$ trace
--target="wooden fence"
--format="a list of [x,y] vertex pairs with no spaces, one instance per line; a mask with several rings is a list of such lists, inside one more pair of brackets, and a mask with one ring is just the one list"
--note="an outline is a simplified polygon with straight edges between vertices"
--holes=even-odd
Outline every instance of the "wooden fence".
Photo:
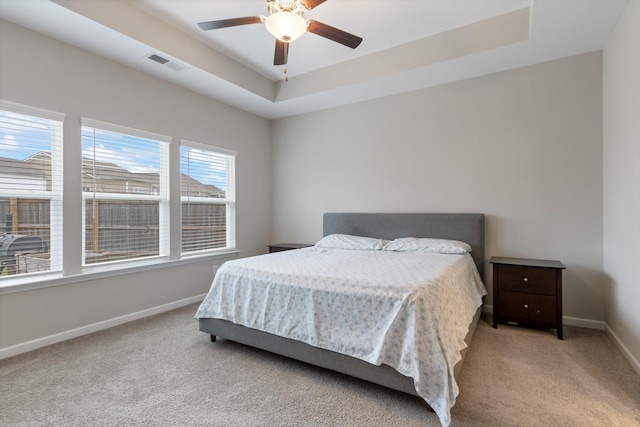
[[[90,263],[123,258],[158,255],[159,251],[159,207],[157,202],[91,200],[86,202],[85,210],[86,220],[85,234],[86,262]],[[222,247],[226,246],[226,205],[194,204],[182,204],[182,250],[186,251]],[[50,209],[48,200],[8,198],[0,198],[0,234],[8,233],[40,236],[51,248],[50,235]]]
[[0,219],[2,222],[0,225],[0,233],[8,233],[30,235],[35,235],[41,237],[49,246],[50,240],[50,216],[49,201],[45,200],[8,198],[0,198]]

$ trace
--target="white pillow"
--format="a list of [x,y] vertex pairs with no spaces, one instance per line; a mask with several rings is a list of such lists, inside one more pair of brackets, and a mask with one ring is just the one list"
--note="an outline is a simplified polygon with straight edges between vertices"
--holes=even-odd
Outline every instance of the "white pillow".
[[332,234],[326,236],[315,244],[316,247],[358,250],[381,250],[390,241],[375,238],[349,235],[343,234]]
[[427,238],[419,238],[409,237],[405,238],[396,239],[384,246],[383,250],[387,251],[406,252],[412,251],[415,252],[425,252],[447,254],[463,254],[471,251],[471,247],[465,242],[454,240]]

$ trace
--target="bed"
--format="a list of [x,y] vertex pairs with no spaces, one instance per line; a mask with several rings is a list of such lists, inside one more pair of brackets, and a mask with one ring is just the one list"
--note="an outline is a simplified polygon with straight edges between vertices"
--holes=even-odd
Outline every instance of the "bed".
[[[455,240],[467,243],[471,252],[453,255],[406,253],[382,250],[355,250],[320,246],[241,259],[225,263],[217,273],[209,293],[196,313],[200,330],[210,334],[212,342],[221,337],[342,373],[423,398],[436,413],[444,426],[450,424],[450,410],[459,391],[455,378],[460,371],[466,350],[471,341],[486,290],[482,281],[484,257],[484,216],[479,214],[414,213],[326,213],[323,217],[323,241],[338,236],[361,236],[388,242],[407,237]],[[428,294],[425,285],[415,286],[417,275],[430,276]],[[403,286],[388,286],[390,277],[402,277]],[[360,270],[374,273],[363,284]],[[366,320],[352,317],[356,311],[364,311]],[[430,269],[418,271],[404,265]],[[370,329],[372,337],[363,338]],[[450,302],[441,304],[437,298]],[[333,328],[344,328],[339,333]]]

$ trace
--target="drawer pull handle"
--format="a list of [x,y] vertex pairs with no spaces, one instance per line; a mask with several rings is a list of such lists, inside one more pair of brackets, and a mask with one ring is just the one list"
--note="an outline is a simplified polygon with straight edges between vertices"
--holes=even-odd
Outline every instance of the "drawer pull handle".
[[524,304],[524,308],[529,308],[528,304]]
[[528,278],[526,276],[523,280],[526,282],[528,282]]

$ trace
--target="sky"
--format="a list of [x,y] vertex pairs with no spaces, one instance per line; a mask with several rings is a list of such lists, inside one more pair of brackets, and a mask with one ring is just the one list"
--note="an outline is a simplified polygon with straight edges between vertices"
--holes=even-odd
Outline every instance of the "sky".
[[51,129],[50,120],[32,117],[0,110],[0,157],[10,158],[17,160],[23,160],[41,151],[44,143],[48,146],[50,151],[50,139]]
[[212,184],[223,190],[227,191],[226,172],[226,161],[224,156],[213,152],[182,145],[180,150],[181,154],[180,158],[181,162],[181,171],[196,179],[204,184]]
[[[160,145],[165,143],[143,138],[99,130],[94,133],[92,128],[83,127],[82,136],[82,156],[88,158],[93,158],[97,161],[113,163],[134,173],[159,173]],[[50,120],[4,111],[0,111],[0,157],[23,160],[41,151],[51,151],[51,136],[52,126]],[[226,177],[224,156],[204,150],[181,145],[181,172],[189,175],[203,184],[214,185],[226,191]]]

